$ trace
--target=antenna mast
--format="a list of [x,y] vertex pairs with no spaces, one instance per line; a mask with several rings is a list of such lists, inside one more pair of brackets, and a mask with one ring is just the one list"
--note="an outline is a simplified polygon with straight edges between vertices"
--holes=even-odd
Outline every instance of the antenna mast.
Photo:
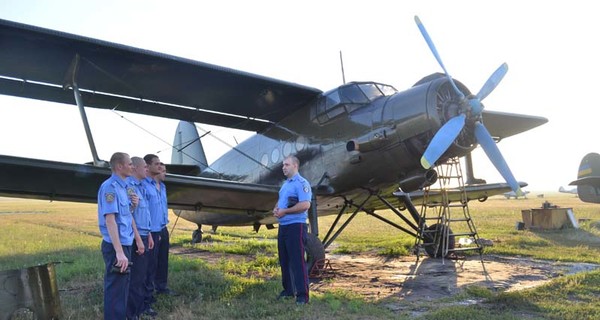
[[340,58],[341,68],[343,80],[343,84],[346,84],[344,69],[344,67],[342,55],[342,51],[340,50],[339,54]]

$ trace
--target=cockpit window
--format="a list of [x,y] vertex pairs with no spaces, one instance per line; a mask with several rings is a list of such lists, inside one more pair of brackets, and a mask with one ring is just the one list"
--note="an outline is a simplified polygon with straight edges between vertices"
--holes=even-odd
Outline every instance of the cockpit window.
[[372,82],[352,82],[325,93],[318,100],[315,107],[312,112],[312,119],[317,122],[323,124],[338,116],[346,113],[350,113],[362,107],[383,96],[390,96],[398,91],[391,86]]
[[384,95],[382,91],[380,91],[376,84],[372,83],[366,83],[364,84],[360,84],[359,86],[360,88],[366,95],[371,100],[373,100],[379,97]]
[[393,95],[393,94],[397,92],[397,91],[394,87],[387,85],[381,84],[377,84],[377,86],[385,96]]
[[340,94],[342,102],[347,103],[369,103],[369,100],[362,90],[358,87],[360,86],[352,85],[350,86],[340,87],[338,91]]

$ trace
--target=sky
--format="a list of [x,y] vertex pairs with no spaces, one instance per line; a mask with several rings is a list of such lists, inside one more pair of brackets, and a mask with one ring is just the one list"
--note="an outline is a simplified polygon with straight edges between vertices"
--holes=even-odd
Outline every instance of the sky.
[[[485,109],[546,117],[550,121],[543,126],[503,140],[498,146],[518,181],[527,181],[529,191],[554,191],[576,179],[578,165],[585,154],[600,151],[593,129],[598,124],[599,102],[595,98],[600,70],[600,48],[597,43],[600,24],[591,1],[499,1],[443,0],[403,1],[393,0],[347,1],[243,1],[231,0],[209,1],[137,1],[0,0],[0,18],[187,58],[312,87],[326,91],[343,84],[339,56],[342,51],[346,81],[374,81],[392,85],[399,90],[407,89],[422,77],[442,70],[429,50],[414,21],[414,16],[418,15],[428,31],[450,75],[477,92],[494,70],[505,61],[510,68],[500,85],[484,100]],[[75,106],[0,96],[0,154],[77,163],[89,162],[92,158],[78,110]],[[132,155],[155,153],[168,162],[177,121],[90,108],[86,110],[100,159],[109,159],[114,151],[125,151]],[[504,181],[478,147],[473,153],[475,175],[490,182]],[[204,129],[233,145],[247,138],[250,133],[199,124]],[[202,141],[210,163],[230,148],[207,135]]]

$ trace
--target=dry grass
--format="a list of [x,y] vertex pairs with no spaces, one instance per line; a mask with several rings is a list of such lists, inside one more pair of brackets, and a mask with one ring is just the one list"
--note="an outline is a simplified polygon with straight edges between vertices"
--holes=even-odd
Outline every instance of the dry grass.
[[[171,285],[182,293],[182,297],[161,299],[157,307],[162,313],[161,319],[228,319],[232,318],[299,319],[337,318],[344,319],[411,318],[411,315],[395,313],[382,305],[361,300],[345,292],[313,297],[313,302],[308,308],[297,310],[285,304],[274,303],[272,299],[280,290],[278,269],[273,263],[275,230],[262,229],[257,235],[250,227],[219,228],[213,243],[225,243],[243,252],[258,252],[262,259],[254,260],[218,261],[214,263],[177,256],[172,258],[171,271]],[[0,271],[54,261],[71,262],[57,266],[57,272],[64,317],[74,319],[90,319],[101,318],[102,262],[95,204],[84,204],[0,198]],[[571,194],[546,194],[543,200],[532,195],[529,199],[507,200],[502,197],[494,197],[483,203],[470,202],[470,210],[478,229],[480,236],[494,241],[494,247],[487,249],[494,253],[529,256],[548,259],[600,263],[600,205],[583,203]],[[484,305],[444,308],[423,317],[446,319],[471,318],[475,315],[500,319],[526,317],[552,318],[556,313],[567,319],[586,318],[587,314],[598,315],[600,307],[589,301],[598,298],[600,281],[596,272],[572,278],[567,277],[561,284],[566,288],[558,295],[552,295],[555,284],[521,293],[506,295],[486,292],[484,296],[490,302]],[[398,252],[398,247],[410,247],[414,241],[411,237],[376,219],[360,214],[336,240],[336,246],[355,250],[375,250],[381,252]],[[541,207],[542,202],[546,200],[556,205],[573,208],[576,218],[591,220],[582,224],[582,228],[558,231],[518,231],[515,227],[517,221],[521,221],[521,210]],[[188,247],[192,231],[196,229],[196,225],[171,215],[171,226],[175,225],[172,241],[176,246]],[[320,235],[324,236],[334,217],[320,218]],[[396,221],[391,212],[382,214]]]

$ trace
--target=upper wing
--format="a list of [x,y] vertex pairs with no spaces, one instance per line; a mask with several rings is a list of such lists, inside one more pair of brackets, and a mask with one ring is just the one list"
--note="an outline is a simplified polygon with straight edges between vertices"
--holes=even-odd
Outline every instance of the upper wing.
[[499,140],[501,140],[507,137],[529,130],[546,123],[549,120],[543,117],[494,111],[483,110],[482,115],[483,121],[491,136]]
[[89,38],[0,19],[0,94],[4,94],[71,104],[75,102],[72,91],[62,89],[76,83],[82,93],[85,105],[89,107],[112,109],[247,130],[258,131],[266,127],[271,122],[276,122],[317,96],[321,91],[317,89],[191,60]]
[[[111,169],[93,166],[8,156],[0,156],[0,196],[96,203],[98,189],[102,182],[111,175]],[[168,206],[173,209],[227,211],[271,211],[278,198],[278,187],[265,185],[245,184],[229,181],[174,175],[168,175],[165,182],[168,192]]]

